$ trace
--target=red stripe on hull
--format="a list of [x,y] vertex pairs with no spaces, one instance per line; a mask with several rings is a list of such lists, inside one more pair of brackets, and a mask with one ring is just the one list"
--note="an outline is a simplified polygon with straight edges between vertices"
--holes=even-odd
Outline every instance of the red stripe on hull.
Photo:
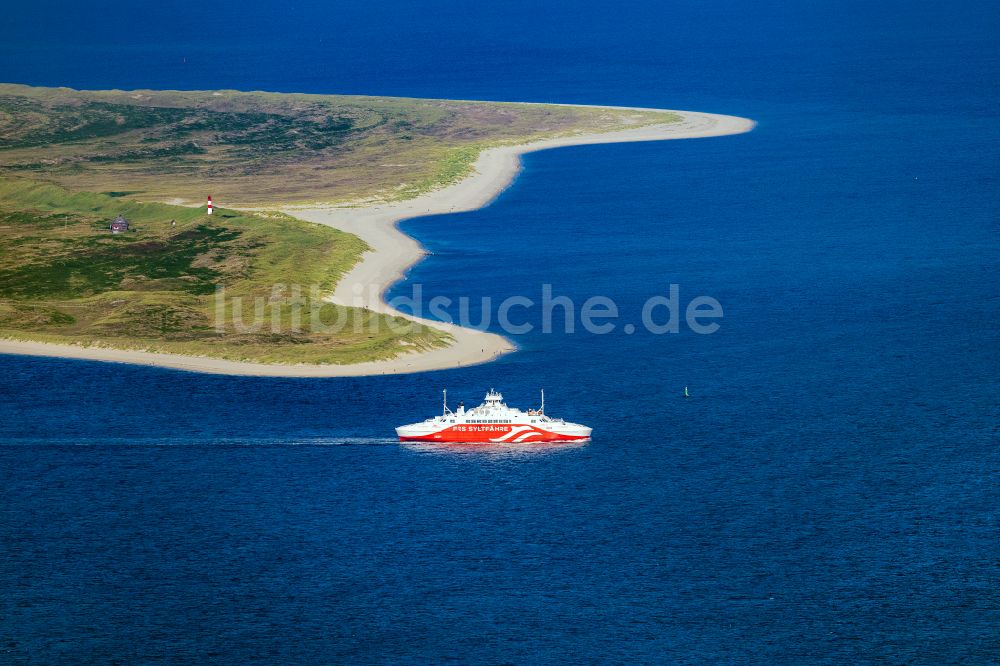
[[416,436],[399,436],[400,441],[421,442],[447,442],[532,444],[530,443],[580,441],[590,439],[589,435],[583,436],[556,433],[529,426],[505,425],[462,425],[450,427],[435,433]]

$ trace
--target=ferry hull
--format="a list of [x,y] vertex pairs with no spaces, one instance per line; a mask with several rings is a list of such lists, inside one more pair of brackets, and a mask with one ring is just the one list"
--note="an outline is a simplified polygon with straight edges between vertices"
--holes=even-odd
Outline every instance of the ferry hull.
[[527,443],[583,441],[590,439],[590,429],[581,427],[565,432],[550,431],[529,425],[480,425],[471,424],[467,425],[457,425],[433,432],[421,432],[416,428],[401,427],[396,430],[401,442],[453,442],[476,443]]

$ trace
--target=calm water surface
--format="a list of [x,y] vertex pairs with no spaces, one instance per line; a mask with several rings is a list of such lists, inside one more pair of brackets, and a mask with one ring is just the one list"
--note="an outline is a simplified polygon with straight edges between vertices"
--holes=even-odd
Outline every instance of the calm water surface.
[[[1000,373],[997,158],[998,11],[988,3],[828,3],[813,9],[729,2],[636,3],[615,11],[573,3],[468,6],[391,2],[372,7],[168,3],[148,8],[113,2],[100,14],[66,3],[58,12],[18,6],[0,29],[0,80],[81,87],[229,88],[602,103],[699,109],[753,117],[760,125],[749,135],[692,141],[574,148],[528,156],[520,180],[491,206],[475,213],[412,220],[403,225],[433,252],[393,293],[421,282],[427,295],[540,298],[542,283],[579,301],[598,293],[616,299],[625,322],[636,322],[644,299],[680,284],[682,302],[704,293],[721,301],[726,315],[715,335],[540,334],[516,336],[521,351],[487,366],[413,376],[320,380],[231,378],[91,363],[0,356],[0,662],[21,663],[996,663],[1000,654],[998,386]],[[392,426],[433,414],[442,387],[468,404],[494,385],[516,406],[531,406],[544,386],[550,412],[595,427],[594,441],[584,446],[493,450],[402,446],[392,440]]]

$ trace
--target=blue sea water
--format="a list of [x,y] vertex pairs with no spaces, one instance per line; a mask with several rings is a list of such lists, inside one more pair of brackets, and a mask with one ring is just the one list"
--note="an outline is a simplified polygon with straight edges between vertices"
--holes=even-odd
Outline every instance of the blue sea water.
[[[520,179],[490,207],[472,213],[412,220],[403,225],[433,252],[393,294],[420,282],[426,295],[539,298],[543,283],[579,302],[594,294],[615,298],[625,322],[636,322],[644,300],[678,283],[683,303],[700,294],[718,298],[726,313],[716,334],[539,333],[514,336],[520,351],[489,365],[420,375],[328,380],[234,378],[65,360],[0,357],[0,663],[829,663],[986,664],[1000,661],[999,533],[1000,297],[997,171],[1000,13],[991,2],[639,2],[616,6],[568,2],[471,4],[390,0],[380,3],[54,3],[8,7],[0,28],[0,80],[88,88],[228,88],[595,103],[694,109],[748,116],[760,122],[751,134],[702,140],[573,148],[528,155]],[[517,452],[400,446],[391,427],[433,414],[442,387],[468,404],[494,385],[515,405],[531,406],[544,386],[550,412],[596,428],[587,445]]]

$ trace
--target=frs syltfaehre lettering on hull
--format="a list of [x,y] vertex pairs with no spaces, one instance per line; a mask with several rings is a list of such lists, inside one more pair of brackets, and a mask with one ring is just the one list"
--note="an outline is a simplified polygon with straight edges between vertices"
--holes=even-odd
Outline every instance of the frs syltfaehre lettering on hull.
[[461,402],[454,412],[447,405],[447,396],[445,391],[442,415],[417,423],[397,427],[396,431],[401,441],[508,443],[557,442],[580,441],[590,439],[591,428],[545,415],[543,391],[541,407],[526,412],[506,406],[501,394],[491,389],[480,406],[467,410]]

